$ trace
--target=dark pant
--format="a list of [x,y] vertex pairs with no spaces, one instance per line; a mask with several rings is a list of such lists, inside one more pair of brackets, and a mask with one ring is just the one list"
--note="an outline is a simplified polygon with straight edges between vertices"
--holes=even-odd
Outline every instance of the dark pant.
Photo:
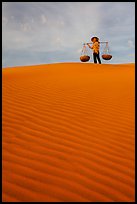
[[100,65],[101,63],[101,62],[100,58],[99,53],[93,53],[94,64],[95,63],[97,63],[97,59]]

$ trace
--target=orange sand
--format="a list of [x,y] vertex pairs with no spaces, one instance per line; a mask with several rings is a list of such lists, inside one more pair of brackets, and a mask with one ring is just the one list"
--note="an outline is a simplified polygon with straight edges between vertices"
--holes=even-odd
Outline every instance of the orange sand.
[[134,201],[135,197],[135,169],[134,164],[135,160],[134,110],[135,73],[134,64],[112,65],[97,65],[89,63],[62,63],[58,64],[54,64],[3,69],[2,90],[2,96],[3,100],[2,109],[3,113],[2,159],[2,200],[5,201]]

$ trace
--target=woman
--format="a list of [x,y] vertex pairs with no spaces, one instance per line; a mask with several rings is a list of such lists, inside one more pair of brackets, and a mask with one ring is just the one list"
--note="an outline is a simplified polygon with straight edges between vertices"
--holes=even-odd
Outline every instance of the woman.
[[97,59],[100,65],[101,63],[100,56],[99,55],[99,51],[100,47],[99,38],[97,37],[92,37],[91,40],[93,43],[92,47],[91,45],[90,47],[89,43],[86,44],[88,45],[90,49],[93,49],[93,55],[94,63],[97,63]]

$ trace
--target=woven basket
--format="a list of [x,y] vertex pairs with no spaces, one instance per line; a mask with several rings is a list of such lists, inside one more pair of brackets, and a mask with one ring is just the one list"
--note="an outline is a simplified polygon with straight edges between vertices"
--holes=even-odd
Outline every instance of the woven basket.
[[102,57],[104,60],[110,60],[112,57],[112,55],[107,54],[103,54]]
[[81,57],[80,55],[80,59],[82,62],[86,62],[90,60],[90,56],[86,55],[82,55]]

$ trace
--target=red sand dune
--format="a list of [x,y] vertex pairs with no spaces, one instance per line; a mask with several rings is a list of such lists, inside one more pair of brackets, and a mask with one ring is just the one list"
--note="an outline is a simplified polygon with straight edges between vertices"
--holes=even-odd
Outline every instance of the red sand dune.
[[113,65],[105,64],[98,65],[89,63],[62,63],[58,64],[54,64],[34,66],[11,68],[6,68],[2,70],[2,98],[3,102],[2,107],[3,114],[2,127],[3,134],[2,139],[2,200],[5,201],[106,201],[134,201],[135,197],[135,152],[134,117],[135,89],[134,64]]

